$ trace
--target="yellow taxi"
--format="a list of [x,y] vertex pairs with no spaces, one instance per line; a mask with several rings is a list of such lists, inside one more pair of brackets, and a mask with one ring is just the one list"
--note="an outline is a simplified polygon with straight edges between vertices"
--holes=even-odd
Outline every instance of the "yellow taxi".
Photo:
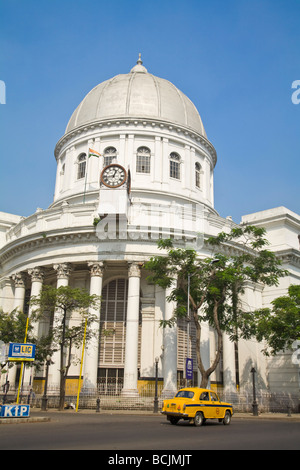
[[217,394],[211,390],[192,387],[194,388],[184,388],[179,390],[173,399],[164,400],[161,413],[167,416],[168,421],[172,424],[177,424],[180,419],[188,420],[196,426],[200,426],[204,424],[207,419],[217,419],[225,425],[230,424],[233,413],[233,407],[230,403],[221,402]]

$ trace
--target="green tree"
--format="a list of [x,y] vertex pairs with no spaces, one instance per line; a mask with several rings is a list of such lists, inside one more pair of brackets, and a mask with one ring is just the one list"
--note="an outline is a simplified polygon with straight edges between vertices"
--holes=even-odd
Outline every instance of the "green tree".
[[100,308],[100,297],[96,295],[91,295],[83,289],[73,288],[67,286],[63,286],[56,288],[49,286],[44,286],[39,296],[32,298],[30,303],[34,306],[40,318],[44,315],[48,316],[51,315],[53,319],[53,323],[48,336],[44,338],[44,345],[51,348],[51,355],[56,351],[60,351],[60,362],[59,366],[60,374],[60,396],[59,409],[63,411],[65,400],[65,387],[69,369],[72,363],[72,349],[81,347],[83,342],[84,332],[86,327],[86,342],[98,331],[97,327],[93,330],[92,325],[96,319],[95,315],[90,313],[90,309],[95,309]]
[[[0,310],[0,340],[7,344],[11,342],[21,343],[24,341],[27,319],[27,315],[18,309],[14,309],[11,313],[6,313]],[[28,337],[29,339],[32,330],[32,326],[30,324],[28,327]]]
[[300,285],[290,285],[288,289],[287,295],[278,297],[271,302],[272,307],[258,310],[252,316],[246,315],[244,320],[248,325],[248,337],[255,336],[258,341],[266,340],[267,346],[264,350],[265,355],[274,355],[281,351],[291,348],[295,341],[300,341]]
[[[187,318],[187,303],[189,293],[190,313],[195,326],[196,334],[195,342],[198,368],[201,374],[201,387],[206,387],[209,377],[216,368],[220,360],[222,348],[222,332],[226,332],[232,341],[236,341],[239,337],[248,332],[248,327],[243,320],[244,311],[241,307],[240,297],[244,290],[247,280],[264,285],[277,285],[280,277],[286,275],[286,271],[281,269],[281,264],[274,254],[266,249],[267,241],[264,237],[266,230],[253,226],[233,228],[229,233],[222,232],[216,237],[210,237],[205,243],[212,253],[210,257],[200,258],[198,252],[189,248],[174,248],[172,240],[161,240],[158,245],[160,249],[165,250],[165,255],[152,257],[145,266],[151,273],[147,279],[165,289],[171,286],[175,281],[176,285],[171,291],[168,300],[175,301],[176,306],[173,317],[170,321],[163,321],[162,326],[171,326],[180,318]],[[216,354],[210,367],[206,369],[204,365],[200,350],[202,322],[207,322],[217,331],[217,343]]]
[[[0,341],[8,345],[10,343],[23,343],[24,341],[27,321],[27,315],[20,310],[16,309],[9,313],[3,312],[3,310],[0,310]],[[11,367],[17,362],[11,361],[7,364],[1,365],[1,372],[4,373],[7,371],[7,367]],[[33,342],[33,339],[31,335],[32,331],[32,325],[28,324],[27,342]]]

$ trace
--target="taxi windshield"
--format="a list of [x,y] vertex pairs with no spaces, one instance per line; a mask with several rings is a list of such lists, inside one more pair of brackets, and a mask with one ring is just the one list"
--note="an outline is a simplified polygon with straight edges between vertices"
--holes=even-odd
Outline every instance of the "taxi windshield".
[[185,390],[183,390],[179,391],[176,395],[176,397],[179,397],[190,398],[190,399],[194,397],[194,392]]

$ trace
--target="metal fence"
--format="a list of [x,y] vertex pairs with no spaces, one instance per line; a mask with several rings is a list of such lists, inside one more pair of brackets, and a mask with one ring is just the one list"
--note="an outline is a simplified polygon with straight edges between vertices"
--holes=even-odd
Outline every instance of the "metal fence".
[[[141,410],[150,411],[154,409],[155,389],[155,383],[146,384],[139,388],[139,393],[135,396],[122,396],[122,384],[112,384],[108,387],[103,387],[103,384],[99,384],[98,389],[82,389],[80,393],[79,404],[79,409],[97,409],[98,406],[102,410]],[[273,393],[257,390],[256,393],[256,400],[259,413],[274,413],[279,412],[284,413],[289,412],[296,413],[300,413],[300,407],[299,396],[294,396],[287,393]],[[233,404],[235,412],[251,413],[253,410],[253,396],[251,392],[246,392],[226,393],[221,390],[217,390],[219,396],[221,400]],[[41,408],[42,394],[38,394],[30,390],[23,389],[20,398],[19,403],[29,403],[34,407]],[[59,402],[59,391],[57,388],[49,387],[47,395],[47,408],[58,408]],[[0,403],[13,403],[16,399],[16,392],[11,389],[6,396],[0,393]],[[75,408],[77,397],[77,393],[66,394],[65,404],[65,408]],[[162,396],[162,385],[158,389],[158,410],[160,410],[164,399],[169,397]]]
[[[285,413],[287,412],[300,413],[300,407],[299,396],[295,396],[288,393],[272,393],[265,391],[256,391],[256,401],[258,409],[260,413]],[[235,412],[243,412],[247,413],[253,411],[253,393],[242,391],[244,392],[230,393],[220,392],[219,395],[222,401],[232,403],[234,408]]]

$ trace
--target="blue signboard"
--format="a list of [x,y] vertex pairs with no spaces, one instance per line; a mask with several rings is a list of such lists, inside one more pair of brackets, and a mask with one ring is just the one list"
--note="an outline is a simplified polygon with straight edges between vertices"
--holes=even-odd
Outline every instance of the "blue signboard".
[[186,358],[186,379],[188,380],[192,380],[193,378],[193,359],[191,358]]
[[15,361],[34,361],[36,345],[27,343],[9,343],[9,345],[8,360]]
[[0,405],[0,417],[9,418],[29,417],[30,415],[30,405],[26,405],[23,404],[19,405]]

